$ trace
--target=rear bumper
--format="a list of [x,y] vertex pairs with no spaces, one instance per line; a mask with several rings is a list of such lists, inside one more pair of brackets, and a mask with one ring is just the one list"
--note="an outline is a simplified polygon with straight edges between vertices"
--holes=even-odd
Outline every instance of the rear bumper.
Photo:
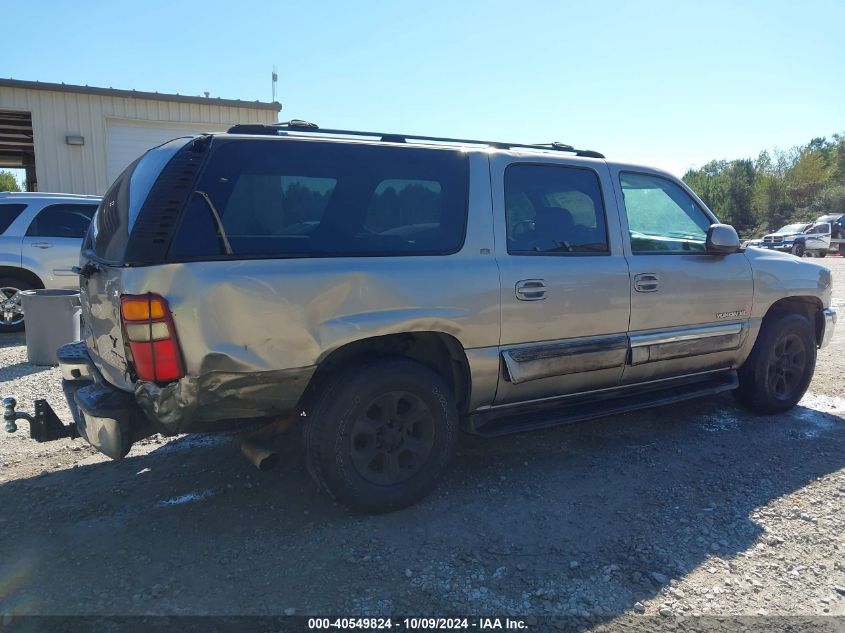
[[76,342],[61,347],[56,353],[63,379],[62,384],[64,393],[79,433],[90,444],[109,457],[119,459],[126,455],[134,441],[145,435],[139,431],[149,426],[132,394],[118,389],[105,381],[88,356],[84,343]]
[[834,334],[835,328],[837,321],[837,311],[832,308],[827,308],[822,310],[823,324],[823,330],[819,345],[819,348],[823,348],[829,344]]
[[250,373],[208,372],[198,377],[189,376],[163,386],[143,381],[136,381],[134,393],[119,389],[106,380],[93,362],[83,341],[59,347],[57,357],[62,374],[65,396],[80,435],[101,452],[115,459],[125,456],[134,442],[159,432],[169,436],[182,433],[205,432],[234,428],[248,420],[260,418],[279,419],[289,415],[298,403],[316,368],[310,367]]

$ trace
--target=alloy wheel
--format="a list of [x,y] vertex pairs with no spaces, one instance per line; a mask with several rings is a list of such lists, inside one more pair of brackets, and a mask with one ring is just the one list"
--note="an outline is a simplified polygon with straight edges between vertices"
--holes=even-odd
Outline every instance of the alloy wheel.
[[21,324],[24,320],[24,312],[23,310],[20,289],[12,287],[0,287],[0,325],[7,326],[15,326]]
[[803,341],[796,333],[786,333],[778,339],[770,356],[767,371],[767,381],[774,394],[780,399],[788,399],[801,384],[806,369],[807,355]]
[[399,484],[411,478],[426,462],[434,446],[435,432],[435,420],[432,411],[422,399],[408,391],[391,391],[377,397],[369,403],[352,426],[351,440],[351,456],[353,465],[361,476],[372,483],[386,486]]

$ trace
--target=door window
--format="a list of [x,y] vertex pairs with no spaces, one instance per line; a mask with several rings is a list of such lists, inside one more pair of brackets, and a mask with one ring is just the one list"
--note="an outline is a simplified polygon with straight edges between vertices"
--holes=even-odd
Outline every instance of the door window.
[[825,235],[831,233],[830,224],[826,223],[822,223],[811,227],[805,232],[808,234],[820,234]]
[[634,254],[655,253],[675,253],[704,252],[707,233],[712,220],[681,187],[665,178],[655,176],[629,173],[622,173],[620,177],[624,203],[629,226],[631,249]]
[[598,176],[594,171],[588,169],[553,165],[513,164],[505,171],[505,204],[507,228],[507,246],[509,254],[524,255],[549,254],[609,254],[604,208]]
[[0,204],[0,234],[3,234],[26,207],[26,204]]
[[45,207],[36,217],[29,226],[26,235],[34,237],[82,238],[86,232],[97,207],[96,205],[69,204],[56,204]]

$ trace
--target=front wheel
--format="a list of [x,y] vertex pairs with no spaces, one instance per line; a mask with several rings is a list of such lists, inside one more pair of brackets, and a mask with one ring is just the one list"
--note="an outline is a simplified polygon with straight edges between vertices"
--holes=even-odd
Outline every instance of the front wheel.
[[804,395],[813,376],[817,350],[811,324],[804,315],[785,313],[771,316],[765,320],[751,353],[739,372],[739,387],[734,393],[740,402],[755,411],[762,413],[778,413],[793,407]]
[[792,246],[791,253],[798,257],[803,257],[805,253],[805,247],[803,243],[797,243]]
[[313,408],[306,407],[304,437],[307,466],[313,478],[332,498],[354,510],[370,513],[383,513],[412,505],[431,491],[454,451],[458,437],[458,414],[453,394],[441,377],[426,366],[406,358],[378,360],[362,367],[351,367],[334,375],[321,391]]

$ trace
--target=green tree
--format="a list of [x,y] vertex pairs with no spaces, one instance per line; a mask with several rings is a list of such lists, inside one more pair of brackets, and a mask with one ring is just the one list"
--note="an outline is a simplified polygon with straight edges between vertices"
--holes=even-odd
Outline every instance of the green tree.
[[840,213],[845,213],[845,184],[834,184],[827,187],[816,197],[811,206],[816,215]]
[[4,171],[0,171],[0,191],[7,191],[18,192],[20,190],[13,172],[2,170]]
[[789,223],[811,221],[822,214],[845,212],[845,134],[834,134],[831,138],[819,137],[812,139],[805,145],[786,150],[762,151],[755,160],[748,159],[711,161],[698,170],[689,170],[683,179],[723,221],[733,224],[741,235],[749,237],[767,232]]
[[808,208],[813,200],[820,194],[829,178],[829,167],[827,153],[824,149],[824,139],[815,139],[806,146],[800,149],[798,158],[786,174],[785,179],[788,189],[789,196],[797,208]]
[[754,190],[757,173],[753,162],[748,159],[732,161],[711,161],[699,170],[690,171],[685,175],[684,180],[718,216],[722,221],[733,225],[741,235],[754,230],[758,222],[754,212],[753,204]]

